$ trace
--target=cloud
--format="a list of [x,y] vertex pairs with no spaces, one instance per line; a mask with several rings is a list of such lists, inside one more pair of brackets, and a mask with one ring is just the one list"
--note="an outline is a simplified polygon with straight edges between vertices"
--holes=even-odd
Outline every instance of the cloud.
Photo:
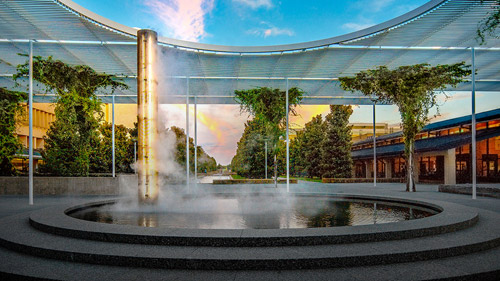
[[295,35],[294,31],[290,29],[286,28],[279,28],[265,22],[261,22],[261,25],[263,25],[266,27],[254,28],[246,31],[247,35],[248,34],[266,38],[268,37],[284,35],[288,36],[292,36]]
[[268,9],[273,7],[273,4],[271,0],[233,0],[233,2],[241,4],[249,7],[253,9],[263,8],[267,8]]
[[356,31],[370,27],[381,21],[381,17],[386,14],[388,9],[393,14],[398,16],[408,12],[418,7],[418,5],[410,4],[401,4],[400,2],[393,0],[359,0],[350,2],[350,8],[356,10],[359,15],[355,21],[346,23],[341,26],[344,30],[351,31]]
[[178,39],[192,41],[197,41],[207,36],[205,29],[205,16],[212,11],[214,4],[214,0],[191,0],[187,1],[183,0],[144,0],[145,5],[150,8],[150,12],[159,19],[164,26],[163,34]]
[[344,29],[350,31],[356,31],[364,29],[370,27],[374,25],[373,23],[366,23],[348,22],[350,23],[346,23],[341,26]]
[[396,1],[394,0],[357,0],[359,1],[354,1],[352,5],[356,8],[359,9],[366,11],[372,12],[378,12],[387,7],[394,2]]

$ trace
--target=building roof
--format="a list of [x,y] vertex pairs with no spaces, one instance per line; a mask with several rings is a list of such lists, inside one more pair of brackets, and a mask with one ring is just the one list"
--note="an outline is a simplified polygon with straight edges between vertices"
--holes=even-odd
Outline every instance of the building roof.
[[[461,134],[456,134],[417,140],[415,143],[415,152],[418,153],[430,152],[432,151],[437,152],[459,147],[471,143],[471,133],[463,133]],[[396,144],[379,146],[376,147],[376,153],[378,158],[379,158],[403,155],[404,151],[404,143],[400,143]],[[477,141],[481,141],[493,137],[500,136],[500,127],[494,127],[496,128],[485,129],[477,131],[476,138]],[[365,149],[355,150],[351,152],[352,158],[356,160],[365,159],[373,159],[373,148],[367,148]]]
[[[337,77],[352,75],[360,71],[382,65],[392,68],[399,66],[419,63],[446,64],[464,61],[471,63],[471,51],[466,47],[476,47],[477,91],[498,91],[500,87],[500,38],[487,38],[487,46],[480,46],[476,39],[476,30],[479,22],[497,6],[496,1],[446,0],[433,0],[420,7],[401,16],[375,26],[355,32],[321,40],[294,44],[270,46],[225,46],[204,44],[160,37],[159,41],[164,62],[169,62],[162,66],[164,73],[162,80],[171,87],[159,96],[162,103],[185,103],[186,88],[186,77],[190,77],[189,96],[197,96],[197,103],[234,103],[234,90],[265,86],[277,88],[285,88],[285,79],[289,79],[289,86],[302,88],[306,93],[303,104],[372,104],[372,100],[358,93],[345,92],[339,88]],[[117,91],[117,103],[136,103],[136,29],[122,25],[100,16],[68,0],[18,0],[20,1],[0,1],[0,87],[15,87],[11,79],[17,64],[24,63],[26,57],[19,57],[18,53],[28,53],[28,39],[35,39],[34,55],[51,56],[71,64],[86,64],[98,71],[122,76],[130,89]],[[35,101],[53,101],[52,95],[41,95],[40,89],[36,89]],[[470,83],[461,83],[455,91],[470,91]],[[105,90],[102,94],[105,101],[110,101]]]
[[[466,115],[468,116],[463,116],[446,120],[431,123],[425,126],[421,131],[422,132],[442,130],[444,129],[456,127],[463,125],[471,124],[472,115]],[[491,120],[500,119],[500,109],[496,109],[487,111],[476,114],[476,122],[482,122]],[[377,141],[389,140],[390,139],[402,137],[402,131],[392,133],[381,136],[376,137]],[[373,137],[370,137],[361,141],[354,143],[354,145],[359,145],[373,143]]]

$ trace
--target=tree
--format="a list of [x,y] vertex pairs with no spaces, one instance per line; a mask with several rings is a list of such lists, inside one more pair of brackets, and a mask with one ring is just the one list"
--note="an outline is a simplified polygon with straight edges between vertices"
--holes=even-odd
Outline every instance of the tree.
[[[480,21],[476,32],[477,34],[477,39],[479,39],[481,45],[486,44],[486,35],[496,38],[498,38],[497,29],[500,24],[500,0],[495,0],[492,6],[493,10],[487,14],[487,17]],[[485,0],[481,0],[481,4],[484,4]]]
[[237,144],[237,148],[236,155],[232,158],[231,170],[244,177],[251,178],[262,178],[265,173],[265,133],[266,135],[265,125],[261,119],[254,119],[246,122],[243,134]]
[[414,165],[414,150],[415,136],[425,125],[429,120],[429,110],[435,106],[438,107],[437,98],[440,93],[443,93],[447,85],[455,87],[459,83],[463,81],[465,77],[471,74],[464,62],[451,65],[445,65],[431,66],[428,64],[419,64],[408,66],[401,66],[393,70],[389,70],[386,66],[380,66],[375,69],[358,72],[354,77],[343,77],[339,78],[342,89],[350,91],[361,91],[364,95],[377,97],[379,102],[390,103],[397,105],[399,109],[405,146],[405,155],[407,166],[407,179],[406,190],[410,192],[410,188],[415,192],[414,175],[413,177]]
[[[112,123],[105,122],[100,125],[99,129],[100,137],[93,140],[98,140],[98,142],[92,145],[93,150],[95,153],[90,154],[90,167],[89,171],[93,173],[110,173],[112,170]],[[133,129],[129,129],[122,125],[115,125],[115,164],[116,172],[121,173],[129,173],[133,172],[131,165],[133,164],[134,159],[133,150],[134,140],[130,134]]]
[[17,123],[23,115],[23,109],[20,103],[25,100],[27,96],[26,93],[8,90],[4,88],[0,88],[0,167],[0,175],[4,176],[15,175],[16,171],[12,163],[12,160],[16,152],[22,148],[22,146],[15,134],[16,126]]
[[[185,167],[186,163],[186,135],[184,130],[176,126],[172,126],[169,130],[175,134],[176,138],[176,142],[175,161],[181,166]],[[198,163],[197,167],[199,172],[210,171],[216,171],[217,167],[216,159],[207,154],[201,146],[197,146],[197,159]],[[194,172],[195,167],[194,166],[195,161],[194,156],[194,140],[190,136],[189,141],[189,155],[190,171]]]
[[[45,148],[42,154],[46,163],[44,167],[45,171],[57,175],[67,176],[71,175],[88,176],[92,154],[98,152],[91,146],[99,141],[99,127],[103,114],[100,101],[95,92],[99,90],[105,90],[113,93],[117,88],[126,89],[127,85],[117,80],[116,76],[102,73],[98,73],[88,66],[82,65],[72,66],[58,60],[53,60],[50,56],[46,59],[36,55],[33,59],[33,78],[45,86],[46,92],[54,92],[56,96],[56,103],[55,110],[56,120],[52,122],[45,138]],[[29,71],[29,66],[27,61],[24,65],[18,65],[15,80],[28,75]]]
[[351,149],[351,126],[349,126],[349,118],[353,112],[351,106],[339,105],[330,105],[330,112],[326,117],[326,133],[323,141],[321,144],[321,167],[322,177],[329,178],[346,178],[351,177],[352,166]]
[[325,138],[325,129],[326,127],[321,115],[316,115],[318,116],[313,117],[311,121],[305,124],[303,135],[303,147],[302,145],[304,160],[304,167],[309,177],[321,177],[321,169],[320,165],[322,160],[322,156],[321,145]]
[[241,110],[250,114],[257,120],[263,124],[265,132],[265,137],[269,140],[268,147],[271,153],[274,157],[274,173],[275,185],[277,188],[277,178],[278,168],[277,157],[279,150],[278,142],[284,135],[284,131],[286,124],[286,116],[289,112],[293,116],[297,115],[295,108],[302,99],[303,92],[297,88],[292,88],[288,90],[289,109],[285,108],[286,102],[286,92],[278,89],[264,87],[247,90],[235,90],[235,99],[240,104]]
[[302,176],[305,171],[306,161],[305,163],[304,148],[304,131],[297,129],[295,138],[291,140],[290,145],[290,174],[297,176]]

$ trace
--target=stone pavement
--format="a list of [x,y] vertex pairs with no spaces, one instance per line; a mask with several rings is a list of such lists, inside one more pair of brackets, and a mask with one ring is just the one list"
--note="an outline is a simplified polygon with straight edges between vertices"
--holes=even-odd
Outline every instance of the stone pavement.
[[[482,266],[487,270],[491,270],[492,263],[500,259],[499,247],[486,251],[448,258],[395,264],[346,268],[339,268],[296,270],[183,270],[137,268],[65,262],[60,260],[44,259],[6,250],[0,247],[0,259],[5,266],[22,269],[28,275],[41,275],[49,278],[69,280],[189,280],[339,280],[418,280],[439,278],[456,274],[468,274],[469,267],[480,271]],[[435,200],[455,203],[471,207],[500,213],[500,199],[478,197],[475,201],[466,195],[439,193],[437,185],[417,185],[417,193],[405,193],[403,184],[395,183],[378,184],[376,188],[371,184],[326,184],[301,181],[290,185],[290,191],[294,193],[357,194],[386,196],[413,199]],[[35,206],[29,206],[27,196],[0,196],[0,218],[53,206],[73,204],[79,204],[84,202],[105,200],[113,198],[106,196],[34,196]],[[286,185],[282,184],[276,189],[271,185],[237,185],[233,186],[221,185],[198,184],[196,188],[201,192],[216,193],[265,193],[286,192]],[[500,269],[500,264],[497,271],[480,277],[485,280],[498,280]],[[471,281],[479,276],[470,276]],[[2,277],[12,278],[8,274]]]

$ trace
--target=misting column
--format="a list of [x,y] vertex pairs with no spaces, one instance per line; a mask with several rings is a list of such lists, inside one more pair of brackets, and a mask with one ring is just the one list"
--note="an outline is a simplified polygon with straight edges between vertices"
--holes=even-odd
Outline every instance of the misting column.
[[138,125],[138,181],[139,185],[138,190],[139,201],[143,203],[155,203],[158,198],[159,183],[158,182],[157,156],[155,147],[158,134],[157,127],[158,98],[157,93],[157,81],[155,73],[157,50],[157,33],[151,30],[139,30],[137,33],[137,57],[138,75],[137,80]]

